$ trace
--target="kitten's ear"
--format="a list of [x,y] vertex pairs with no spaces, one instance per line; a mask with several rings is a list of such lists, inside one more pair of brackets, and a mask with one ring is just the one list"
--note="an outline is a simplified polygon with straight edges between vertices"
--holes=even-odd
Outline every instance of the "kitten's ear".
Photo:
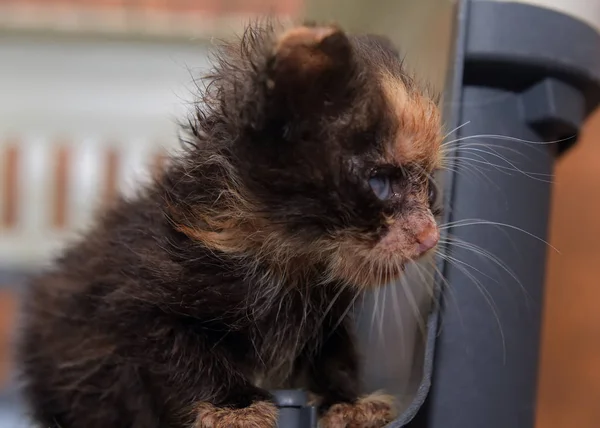
[[293,103],[298,107],[315,101],[314,96],[325,97],[332,96],[346,85],[351,74],[352,64],[352,47],[349,39],[342,30],[334,26],[310,26],[306,25],[290,29],[280,35],[276,41],[269,66],[269,79],[267,83],[268,90],[279,98]]

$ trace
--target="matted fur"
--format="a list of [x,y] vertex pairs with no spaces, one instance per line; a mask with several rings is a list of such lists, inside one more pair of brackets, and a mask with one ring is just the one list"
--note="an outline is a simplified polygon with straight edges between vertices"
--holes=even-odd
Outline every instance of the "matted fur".
[[275,428],[277,420],[277,408],[272,402],[256,402],[247,407],[239,409],[219,408],[206,403],[199,405],[197,410],[198,414],[195,424],[192,428],[228,428],[232,427],[247,428]]
[[[383,37],[349,36],[337,28],[308,25],[286,29],[266,23],[250,26],[239,41],[222,45],[216,54],[215,69],[198,85],[204,85],[195,113],[186,126],[185,152],[167,162],[168,167],[134,198],[121,200],[99,217],[96,225],[58,257],[52,269],[34,279],[24,307],[24,327],[19,348],[25,395],[35,421],[42,428],[189,428],[200,423],[235,427],[268,426],[274,417],[269,388],[305,387],[320,398],[320,409],[352,409],[362,415],[372,409],[359,399],[360,370],[352,332],[351,308],[362,290],[389,282],[402,274],[404,264],[420,256],[419,241],[436,236],[429,180],[438,162],[440,128],[437,110],[405,72],[397,54]],[[389,199],[379,200],[368,184],[371,176],[388,170],[394,193]],[[371,418],[373,427],[388,417]]]
[[397,411],[395,405],[395,397],[378,392],[360,398],[354,403],[342,403],[336,404],[329,409],[321,419],[320,424],[322,428],[377,428],[382,427],[391,422],[397,415]]

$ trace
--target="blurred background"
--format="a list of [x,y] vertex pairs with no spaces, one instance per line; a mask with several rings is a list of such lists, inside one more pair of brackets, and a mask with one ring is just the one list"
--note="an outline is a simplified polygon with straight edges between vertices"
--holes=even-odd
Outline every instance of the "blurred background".
[[[119,192],[129,193],[135,184],[161,166],[166,151],[177,146],[177,119],[183,118],[193,98],[193,80],[208,63],[208,51],[214,39],[237,33],[250,18],[267,13],[285,18],[301,16],[317,2],[293,0],[0,0],[0,428],[24,427],[14,393],[13,365],[11,361],[11,337],[17,318],[16,309],[25,274],[44,265],[54,250],[67,238],[86,226],[95,210]],[[581,142],[556,165],[550,241],[561,253],[549,251],[537,418],[537,428],[590,428],[600,426],[600,309],[600,224],[597,220],[600,207],[600,113],[587,122]],[[435,49],[440,40],[449,40],[450,31],[441,20],[420,37],[413,32],[413,40],[420,50]],[[330,11],[329,15],[343,14],[356,18],[379,11],[368,2],[354,2],[355,7]],[[435,81],[445,74],[444,67],[424,67]],[[439,64],[447,63],[446,48],[440,48],[440,55],[432,55]],[[390,17],[383,14],[370,22],[382,22]],[[388,22],[384,28],[401,31]]]

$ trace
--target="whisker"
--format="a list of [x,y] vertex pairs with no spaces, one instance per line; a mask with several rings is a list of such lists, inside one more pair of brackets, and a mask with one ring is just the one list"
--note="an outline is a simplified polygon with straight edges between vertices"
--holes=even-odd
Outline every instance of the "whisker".
[[[406,297],[409,304],[417,319],[419,329],[422,335],[426,337],[426,327],[423,314],[409,284],[402,281],[402,286]],[[426,278],[423,276],[422,272],[418,263],[414,263],[413,266],[416,272],[419,276],[421,280],[421,284],[426,284],[427,282]]]
[[[444,157],[452,157],[448,155],[455,153],[467,153],[477,151],[481,151],[484,153],[494,154],[502,157],[501,152],[508,152],[512,155],[518,156],[527,161],[531,161],[531,157],[521,150],[503,145],[499,145],[495,144],[478,142],[471,142],[444,149],[443,152]],[[531,148],[537,151],[540,147]]]
[[361,294],[359,293],[355,293],[353,297],[347,307],[341,315],[338,320],[330,331],[334,333],[339,326],[346,318],[346,317],[350,311],[353,307],[356,300]]
[[[476,156],[480,157],[481,160],[474,159],[466,156],[445,156],[442,161],[443,169],[452,171],[457,174],[462,171],[471,172],[473,173],[473,178],[477,179],[480,176],[492,184],[499,188],[490,178],[486,172],[490,172],[492,170],[477,164],[481,164],[496,168],[501,167],[490,162],[480,155],[474,154]],[[453,167],[449,168],[446,164],[452,162]]]
[[461,125],[457,126],[457,127],[450,131],[444,136],[442,140],[445,140],[449,136],[458,130],[471,123],[470,122],[469,120]]
[[441,146],[444,146],[462,141],[469,140],[477,138],[485,138],[496,139],[535,145],[549,145],[556,144],[567,141],[573,138],[574,136],[562,138],[562,139],[551,141],[546,142],[542,141],[535,141],[527,140],[515,137],[506,136],[495,134],[477,134],[479,135],[466,136],[453,140],[447,141]]
[[[444,285],[443,290],[448,292],[460,321],[460,324],[464,330],[465,326],[464,319],[454,290],[451,285],[448,281],[444,276],[442,271],[438,267],[435,263],[432,266],[434,270],[437,277]],[[441,308],[441,302],[437,298],[434,302],[437,308]],[[443,326],[443,321],[440,325],[440,330]]]
[[[501,190],[497,183],[488,176],[490,175],[485,173],[492,171],[491,170],[480,165],[475,165],[482,162],[461,162],[467,160],[473,160],[469,158],[463,158],[457,157],[456,160],[460,161],[453,164],[457,165],[451,171],[455,172],[459,176],[465,177],[467,179],[478,180],[482,179],[487,181],[490,185],[499,191]],[[467,172],[472,173],[468,176],[459,174],[462,172]],[[450,170],[445,167],[443,168],[447,170]]]
[[508,166],[495,164],[486,159],[482,156],[475,154],[472,155],[477,156],[478,159],[471,158],[467,157],[462,157],[456,158],[461,161],[466,160],[473,162],[480,163],[493,167],[498,170],[502,170],[501,169],[510,171],[523,173],[527,176],[538,181],[542,181],[546,183],[552,183],[552,180],[542,180],[535,176],[546,177],[554,177],[554,174],[541,173],[528,171],[525,171],[521,169],[515,169]]
[[[483,153],[495,157],[499,158],[508,163],[509,163],[508,158],[500,154],[496,149],[501,148],[510,151],[514,154],[522,156],[529,160],[529,158],[522,152],[515,149],[503,146],[470,143],[452,148],[453,149],[444,151],[445,158],[452,159],[463,159],[465,155],[461,156],[448,156],[448,154],[459,152],[466,153]],[[486,158],[482,156],[483,160]]]
[[341,285],[339,290],[329,304],[324,312],[318,325],[321,325],[325,320],[328,314],[329,314],[336,302],[339,298],[345,289],[345,285]]
[[490,280],[498,284],[499,284],[499,280],[495,279],[481,270],[467,263],[447,254],[444,254],[443,258],[446,260],[451,260],[466,267],[471,269]]
[[371,315],[371,320],[370,331],[373,332],[374,330],[375,324],[375,320],[378,313],[380,287],[377,287],[374,292],[371,292],[372,296],[374,300],[373,309],[373,311]]
[[[399,305],[399,301],[397,292],[396,288],[398,284],[392,284],[391,288],[392,290],[392,294],[394,309],[394,318],[398,327],[398,332],[399,330],[401,336],[401,340],[403,347],[407,345],[406,340],[405,333],[402,322],[401,312],[402,312]],[[402,283],[405,278],[401,276],[400,281],[401,282],[400,286],[403,287]]]
[[[470,148],[469,151],[472,152],[479,152],[484,153],[490,156],[498,158],[507,163],[510,167],[514,168],[514,171],[519,172],[528,177],[535,180],[540,180],[537,178],[532,176],[527,172],[519,168],[512,162],[507,158],[499,154],[495,153],[488,152],[484,150],[475,148]],[[500,167],[490,162],[486,162],[491,166]],[[483,156],[482,158],[484,161],[485,159]],[[474,161],[476,160],[470,159]]]
[[440,254],[440,257],[453,265],[474,283],[480,292],[482,296],[489,306],[493,314],[500,333],[502,342],[503,350],[503,361],[506,362],[506,343],[505,334],[503,330],[497,308],[493,301],[492,295],[488,291],[479,280],[464,267],[447,258],[446,259],[446,255]]
[[[462,144],[457,144],[453,146],[441,148],[442,152],[444,155],[461,151],[466,151],[474,148],[483,149],[487,149],[493,152],[498,154],[499,150],[506,151],[511,152],[511,153],[524,158],[527,160],[531,160],[532,159],[528,156],[521,150],[516,149],[516,148],[504,145],[500,145],[493,143],[488,143],[481,141],[477,140],[473,142],[469,142]],[[533,149],[540,149],[537,147],[533,147]]]
[[505,227],[509,229],[515,230],[525,234],[543,243],[555,251],[559,254],[561,254],[559,250],[547,241],[538,236],[519,227],[504,223],[485,220],[471,219],[465,219],[447,223],[439,226],[440,230],[446,230],[446,229],[462,227],[478,225],[488,225],[500,227]]
[[[528,308],[531,300],[531,296],[514,271],[513,271],[500,259],[492,253],[474,244],[449,235],[443,241],[448,244],[471,252],[486,259],[494,264],[511,277],[520,288],[526,300]],[[473,267],[461,261],[464,264],[474,269]]]
[[[533,180],[541,182],[551,184],[555,181],[536,177],[536,175],[550,177],[553,175],[541,173],[536,173],[512,168],[505,166],[494,164],[488,161],[469,158],[464,157],[459,160],[467,160],[475,163],[487,165],[491,166],[499,172],[504,174],[511,175],[510,172],[516,172],[520,173]],[[491,170],[487,169],[488,173]],[[481,168],[483,170],[485,169]]]
[[[381,289],[382,296],[381,309],[377,312],[378,320],[378,326],[377,324],[378,330],[379,340],[383,343],[384,341],[383,326],[385,306],[385,298],[387,293],[383,286],[381,286],[383,279],[383,268],[378,264],[378,282],[379,280],[378,293]],[[379,299],[379,293],[378,296]]]
[[[468,159],[469,158],[462,158],[457,156],[455,157],[447,157],[442,160],[442,169],[447,171],[451,171],[457,175],[463,177],[467,179],[471,179],[479,180],[479,175],[484,179],[490,182],[494,186],[498,187],[496,183],[487,176],[484,171],[490,171],[480,166],[469,163],[459,163],[455,166],[450,167],[447,163],[449,163],[448,161]],[[453,164],[457,164],[454,161]],[[469,176],[466,174],[469,173]],[[465,173],[463,176],[463,172]]]

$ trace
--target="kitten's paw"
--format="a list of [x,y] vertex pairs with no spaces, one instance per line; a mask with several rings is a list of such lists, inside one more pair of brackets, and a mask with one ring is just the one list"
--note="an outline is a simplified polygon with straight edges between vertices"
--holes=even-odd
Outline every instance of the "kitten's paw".
[[198,414],[194,428],[275,428],[278,414],[277,408],[273,403],[265,401],[255,402],[247,407],[238,409],[232,408],[224,408],[216,407],[208,403],[202,403],[198,408]]
[[325,413],[320,422],[323,428],[382,428],[396,418],[397,413],[394,404],[394,397],[379,393],[375,393],[361,398],[355,403],[339,403],[334,405]]

